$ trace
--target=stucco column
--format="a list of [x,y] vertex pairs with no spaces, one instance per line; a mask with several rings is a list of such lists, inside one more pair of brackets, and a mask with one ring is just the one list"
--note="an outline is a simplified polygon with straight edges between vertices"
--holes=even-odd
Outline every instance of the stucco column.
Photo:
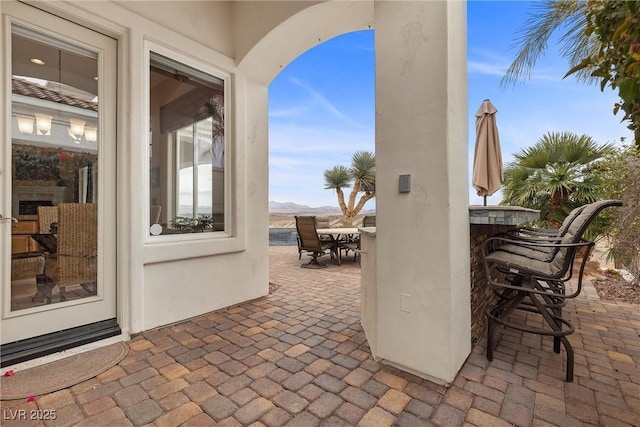
[[[470,316],[469,253],[466,46],[466,3],[459,1],[417,1],[413,2],[375,1],[376,74],[377,245],[376,266],[377,288],[376,357],[387,363],[444,384],[451,383],[470,351]],[[410,175],[410,192],[399,192],[399,175]]]

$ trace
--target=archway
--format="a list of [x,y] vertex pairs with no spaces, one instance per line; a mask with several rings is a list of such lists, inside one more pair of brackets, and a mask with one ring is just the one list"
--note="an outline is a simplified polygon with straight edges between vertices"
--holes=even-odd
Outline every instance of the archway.
[[[313,47],[293,60],[274,78],[269,87],[269,182],[270,238],[274,233],[273,227],[290,227],[277,233],[281,240],[288,236],[288,243],[296,244],[296,239],[290,237],[295,214],[315,214],[319,219],[326,218],[326,227],[344,225],[336,190],[325,188],[325,172],[337,166],[349,168],[356,152],[375,152],[375,79],[374,30],[361,30],[342,34]],[[341,188],[345,206],[359,209],[364,192],[360,192],[352,198],[353,182]],[[372,214],[376,202],[367,198],[353,225],[360,226],[364,213]]]

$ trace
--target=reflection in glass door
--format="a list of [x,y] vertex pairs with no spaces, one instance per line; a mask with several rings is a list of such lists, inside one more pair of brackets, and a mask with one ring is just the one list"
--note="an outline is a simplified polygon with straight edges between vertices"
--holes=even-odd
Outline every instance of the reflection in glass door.
[[12,42],[12,215],[17,220],[12,229],[11,312],[45,304],[52,304],[95,296],[97,289],[97,220],[98,158],[99,154],[98,127],[97,55],[90,51],[58,41],[49,39],[45,43],[39,34],[14,24]]

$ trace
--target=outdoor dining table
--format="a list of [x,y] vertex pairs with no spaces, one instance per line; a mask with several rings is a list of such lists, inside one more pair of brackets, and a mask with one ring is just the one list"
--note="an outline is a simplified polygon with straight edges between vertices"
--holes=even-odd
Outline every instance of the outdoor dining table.
[[[343,244],[356,241],[356,235],[359,239],[360,229],[353,227],[345,228],[339,227],[341,228],[321,228],[315,229],[319,235],[328,235],[332,237],[338,244],[338,264],[341,265],[341,249]],[[349,248],[345,246],[344,249],[349,250]]]
[[340,236],[346,236],[347,238],[352,237],[360,234],[359,229],[354,227],[352,228],[318,228],[317,231],[318,234],[329,235],[333,236],[336,240],[340,240]]

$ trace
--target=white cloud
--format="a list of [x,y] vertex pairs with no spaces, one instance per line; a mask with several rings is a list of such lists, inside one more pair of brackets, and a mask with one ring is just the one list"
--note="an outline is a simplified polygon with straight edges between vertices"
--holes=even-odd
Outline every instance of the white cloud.
[[290,80],[293,84],[304,89],[314,102],[314,104],[318,106],[332,116],[340,120],[344,123],[359,129],[368,130],[370,127],[353,119],[346,114],[340,111],[328,98],[308,84],[295,77],[291,77]]
[[268,116],[269,116],[269,119],[290,119],[305,118],[308,113],[312,110],[311,105],[307,104],[301,104],[293,107],[277,109],[270,109]]
[[467,63],[468,73],[474,73],[492,76],[496,76],[501,78],[505,73],[509,65],[499,64],[492,61],[490,62],[485,62],[469,60]]
[[310,125],[282,124],[272,121],[269,132],[269,145],[270,153],[312,153],[332,155],[348,153],[349,159],[356,150],[364,150],[373,151],[375,144],[375,136],[373,131],[352,131],[334,128],[328,123],[321,125]]

